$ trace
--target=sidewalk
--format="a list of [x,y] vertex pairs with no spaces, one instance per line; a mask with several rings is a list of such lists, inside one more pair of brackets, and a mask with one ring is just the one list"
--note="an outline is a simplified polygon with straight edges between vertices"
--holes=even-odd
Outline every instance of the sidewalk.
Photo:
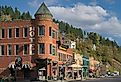
[[63,80],[54,80],[42,81],[30,81],[33,82],[67,82],[78,81],[91,80],[95,80],[100,78],[88,78],[84,79],[80,80],[82,79],[75,79]]
[[98,80],[102,78],[100,78],[88,78],[85,80]]
[[52,80],[47,82],[69,82],[66,80],[60,80],[54,81]]

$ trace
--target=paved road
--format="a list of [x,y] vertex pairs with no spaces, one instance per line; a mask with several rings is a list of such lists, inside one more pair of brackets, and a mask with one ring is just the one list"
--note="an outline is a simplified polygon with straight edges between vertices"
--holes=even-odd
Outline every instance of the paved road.
[[68,81],[71,82],[121,82],[121,77],[112,77],[108,78],[103,78],[91,80],[79,81]]

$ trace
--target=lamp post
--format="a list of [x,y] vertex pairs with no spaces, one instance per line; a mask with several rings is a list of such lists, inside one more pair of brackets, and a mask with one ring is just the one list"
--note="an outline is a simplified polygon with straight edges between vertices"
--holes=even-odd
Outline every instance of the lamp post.
[[20,70],[21,70],[22,66],[22,58],[19,56],[18,55],[15,61],[15,79],[17,76],[17,71]]

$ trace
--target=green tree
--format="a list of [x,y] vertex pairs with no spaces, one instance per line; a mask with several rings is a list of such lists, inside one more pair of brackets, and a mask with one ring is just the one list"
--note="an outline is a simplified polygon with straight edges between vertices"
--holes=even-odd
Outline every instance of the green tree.
[[14,19],[20,19],[21,14],[19,10],[16,8],[15,9]]
[[26,19],[31,19],[32,18],[28,10],[26,14]]
[[14,17],[14,11],[12,7],[8,7],[7,9],[7,13],[11,16],[12,20]]

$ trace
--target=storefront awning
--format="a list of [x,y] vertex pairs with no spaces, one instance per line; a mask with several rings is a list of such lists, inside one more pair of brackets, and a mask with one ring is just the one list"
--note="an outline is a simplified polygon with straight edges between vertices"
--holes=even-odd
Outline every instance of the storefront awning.
[[11,64],[10,66],[9,64],[9,68],[15,69],[15,64]]
[[16,69],[15,68],[15,62],[11,62],[8,66],[8,68]]
[[43,68],[39,69],[39,71],[46,70],[44,66]]
[[73,64],[68,66],[68,67],[72,67],[81,68],[83,67],[81,65]]
[[29,68],[30,70],[31,66],[28,64],[24,64],[23,63],[22,68]]

